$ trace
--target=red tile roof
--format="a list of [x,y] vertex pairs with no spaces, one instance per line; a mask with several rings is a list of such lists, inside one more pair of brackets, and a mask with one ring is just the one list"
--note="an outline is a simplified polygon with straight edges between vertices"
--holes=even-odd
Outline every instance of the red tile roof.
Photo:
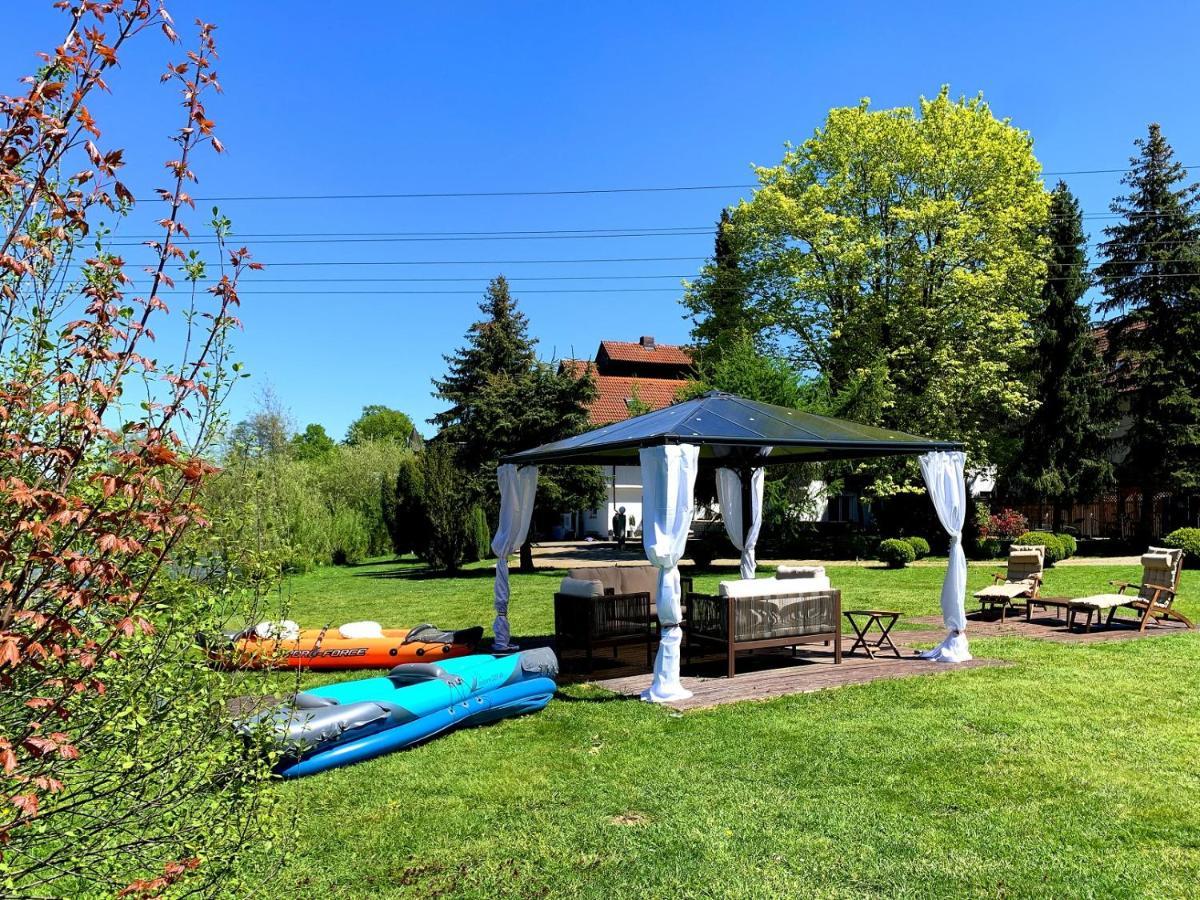
[[601,342],[601,349],[611,360],[625,362],[649,362],[673,365],[692,365],[693,357],[688,349],[679,345],[656,344],[649,346],[636,342],[606,341]]
[[658,410],[670,405],[690,382],[680,379],[663,379],[600,375],[595,377],[598,393],[589,410],[589,421],[597,426],[625,420],[631,416],[627,401],[633,397],[635,384],[638,400],[651,410]]

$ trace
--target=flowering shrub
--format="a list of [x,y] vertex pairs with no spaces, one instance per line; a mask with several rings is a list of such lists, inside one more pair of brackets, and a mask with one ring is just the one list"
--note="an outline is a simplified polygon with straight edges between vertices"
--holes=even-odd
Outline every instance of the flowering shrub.
[[1020,535],[1028,530],[1028,520],[1023,514],[1015,510],[1006,508],[995,514],[989,516],[981,537],[992,537],[1002,541],[1013,541]]
[[[168,169],[159,236],[139,251],[149,259],[137,282],[94,219],[126,216],[136,201],[119,179],[122,151],[100,149],[101,130],[88,109],[89,96],[106,84],[125,43],[152,28],[177,41],[169,14],[152,0],[59,3],[67,18],[65,38],[16,97],[0,96],[0,547],[0,878],[5,894],[25,896],[160,895],[174,889],[201,890],[226,878],[239,853],[266,829],[260,788],[267,766],[230,734],[225,700],[241,683],[207,667],[193,634],[213,628],[256,590],[221,562],[222,549],[195,529],[206,521],[198,498],[215,468],[206,458],[237,368],[229,359],[240,275],[254,266],[246,249],[226,249],[227,221],[214,218],[221,261],[210,278],[209,263],[180,249],[196,151],[221,148],[203,104],[217,85],[212,25],[198,24],[197,46],[162,76],[182,94],[182,121]],[[172,329],[172,362],[159,362],[148,348],[162,329]],[[168,319],[168,300],[182,307],[182,315]]]

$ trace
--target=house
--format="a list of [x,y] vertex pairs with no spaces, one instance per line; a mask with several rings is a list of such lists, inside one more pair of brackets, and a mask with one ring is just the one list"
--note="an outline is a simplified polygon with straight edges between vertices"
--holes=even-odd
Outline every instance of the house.
[[[636,342],[602,340],[593,360],[567,359],[560,362],[560,372],[580,377],[589,372],[596,384],[597,394],[588,409],[590,425],[597,427],[625,420],[635,415],[664,408],[674,402],[688,386],[694,373],[692,352],[684,346],[658,343],[653,336],[643,336]],[[631,535],[641,533],[641,472],[638,466],[619,465],[602,467],[607,486],[606,503],[599,508],[564,514],[559,536],[608,538],[611,530],[611,520],[620,506],[625,508]]]

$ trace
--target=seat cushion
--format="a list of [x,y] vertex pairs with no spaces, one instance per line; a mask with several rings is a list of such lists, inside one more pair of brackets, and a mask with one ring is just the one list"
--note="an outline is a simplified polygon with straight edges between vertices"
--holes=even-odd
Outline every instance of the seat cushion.
[[356,640],[383,637],[382,627],[379,622],[371,621],[360,621],[343,624],[339,627],[338,631],[341,638],[349,640]]
[[621,593],[619,566],[599,566],[597,567],[581,567],[568,569],[568,577],[585,581],[599,581],[603,587],[602,593],[608,592]]
[[567,596],[588,597],[596,597],[604,595],[604,587],[600,581],[579,579],[568,576],[561,581],[559,593]]
[[786,579],[817,578],[825,576],[826,572],[824,566],[798,566],[780,565],[777,569],[775,577],[781,580]]
[[719,595],[723,597],[746,598],[768,598],[821,592],[830,590],[829,580],[825,575],[806,579],[788,579],[780,580],[773,578],[724,581],[719,584]]
[[1084,606],[1089,606],[1101,609],[1108,609],[1121,606],[1137,598],[1128,595],[1112,594],[1102,594],[1079,598],[1071,602]]
[[1006,582],[989,586],[975,593],[974,597],[978,599],[1013,599],[1031,592],[1035,586],[1032,581],[1022,581],[1018,582]]
[[620,583],[619,593],[628,594],[645,592],[649,594],[652,603],[657,602],[658,576],[658,570],[655,566],[645,565],[643,566],[627,566],[618,568]]

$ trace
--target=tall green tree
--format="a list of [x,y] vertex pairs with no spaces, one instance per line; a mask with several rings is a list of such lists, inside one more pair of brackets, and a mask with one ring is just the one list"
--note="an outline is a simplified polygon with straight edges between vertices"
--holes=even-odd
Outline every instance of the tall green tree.
[[1019,497],[1049,501],[1054,508],[1054,531],[1062,530],[1064,509],[1074,502],[1091,500],[1113,483],[1113,468],[1108,456],[1109,438],[1115,422],[1107,375],[1091,325],[1091,306],[1084,298],[1091,284],[1080,206],[1064,182],[1059,182],[1051,196],[1046,277],[1042,292],[1044,307],[1033,323],[1038,340],[1031,357],[1036,376],[1038,407],[1022,428],[1021,452],[1017,455],[1008,478],[1011,491]]
[[[483,317],[469,328],[464,346],[445,358],[449,368],[443,379],[434,380],[437,396],[451,405],[431,420],[440,428],[439,439],[455,448],[461,478],[467,479],[475,496],[487,507],[491,521],[495,521],[499,501],[495,470],[502,455],[579,434],[588,428],[587,405],[596,395],[591,377],[577,379],[536,358],[536,341],[529,336],[527,317],[520,311],[503,275],[491,281],[480,307]],[[544,511],[591,507],[603,500],[603,483],[597,471],[588,467],[544,468],[539,477],[538,503]]]
[[791,352],[800,369],[821,374],[842,413],[866,423],[964,441],[974,462],[989,463],[997,431],[1029,411],[1030,399],[1021,364],[1033,341],[1028,322],[1039,307],[1048,202],[1029,135],[994,115],[981,97],[953,101],[945,88],[932,100],[922,99],[918,107],[874,111],[865,100],[859,106],[832,110],[814,137],[787,151],[780,166],[757,170],[761,188],[732,213],[740,263],[747,277],[748,305],[757,312],[759,326]]
[[327,433],[324,427],[318,423],[309,423],[304,431],[293,436],[290,443],[292,457],[301,461],[313,461],[325,459],[336,450],[336,443]]
[[730,210],[726,208],[721,211],[716,230],[713,255],[697,280],[688,284],[682,301],[693,320],[692,336],[700,361],[704,356],[718,353],[730,344],[747,335],[757,343],[766,336],[755,308],[748,303],[747,276],[741,265],[737,246],[738,236]]
[[1105,296],[1101,309],[1115,316],[1108,326],[1108,356],[1118,375],[1121,396],[1128,404],[1129,427],[1123,442],[1129,451],[1120,465],[1124,476],[1142,488],[1141,532],[1152,533],[1154,497],[1159,491],[1188,492],[1200,488],[1200,185],[1187,183],[1187,174],[1156,124],[1150,124],[1146,138],[1135,141],[1139,151],[1123,181],[1129,192],[1113,201],[1110,209],[1123,220],[1105,230],[1106,240],[1101,247],[1104,260],[1098,270]]
[[351,446],[371,441],[389,441],[410,446],[414,444],[415,427],[409,416],[402,412],[383,405],[364,405],[361,415],[349,426],[345,442]]

